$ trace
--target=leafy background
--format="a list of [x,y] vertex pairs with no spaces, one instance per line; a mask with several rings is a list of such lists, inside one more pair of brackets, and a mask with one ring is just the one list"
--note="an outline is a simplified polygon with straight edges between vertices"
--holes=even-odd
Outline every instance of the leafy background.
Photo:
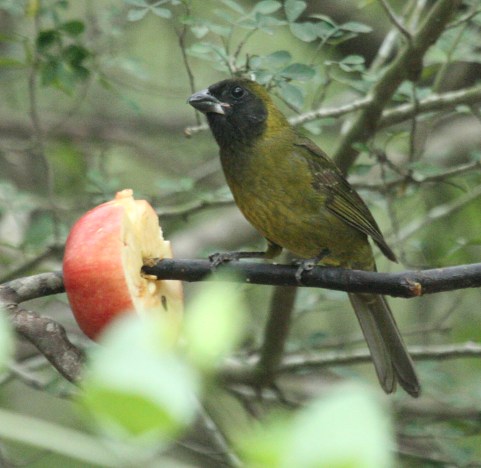
[[[112,198],[116,191],[129,186],[158,210],[163,230],[179,258],[203,257],[215,251],[263,246],[263,242],[236,210],[222,177],[215,142],[185,101],[192,92],[233,74],[248,74],[267,86],[287,115],[297,119],[318,108],[335,109],[362,99],[380,77],[405,37],[386,12],[386,2],[362,1],[324,2],[141,0],[76,2],[64,0],[0,0],[0,283],[35,273],[60,269],[64,241],[73,222],[90,207]],[[179,357],[172,349],[140,349],[148,330],[130,324],[106,339],[104,354],[83,337],[72,318],[64,295],[37,300],[30,306],[62,323],[75,343],[93,352],[88,383],[82,392],[62,380],[28,344],[19,341],[12,361],[8,323],[0,325],[0,361],[5,369],[0,378],[0,464],[36,466],[118,466],[120,460],[150,466],[236,466],[239,453],[251,466],[291,466],[294,459],[306,466],[437,466],[479,466],[479,418],[481,407],[479,359],[442,360],[435,358],[417,363],[425,394],[417,402],[400,393],[388,398],[380,394],[370,364],[288,374],[278,381],[286,401],[269,391],[260,402],[254,390],[216,384],[215,370],[188,356],[213,353],[220,361],[231,353],[247,358],[261,347],[271,292],[269,286],[234,287],[232,310],[243,311],[244,325],[227,320],[226,325],[194,331],[189,341],[200,345]],[[377,259],[381,272],[477,262],[481,257],[479,96],[438,112],[426,113],[381,130],[357,147],[361,154],[349,172],[401,260],[400,266]],[[415,83],[404,81],[387,106],[418,103],[435,93],[479,89],[481,16],[477,1],[465,1],[439,40],[429,49]],[[411,300],[389,299],[408,343],[417,346],[445,346],[479,340],[479,290],[464,290]],[[364,345],[343,292],[299,290],[286,351],[338,353]],[[352,113],[305,120],[302,129],[330,154],[334,153]],[[219,324],[222,290],[186,285],[186,298],[194,314],[208,314],[198,323]],[[391,11],[408,30],[415,30],[431,4],[392,1]],[[200,389],[203,416],[191,423],[199,408],[187,394],[177,410],[169,408],[186,389]],[[328,391],[339,380],[362,382],[373,389],[355,386]],[[387,36],[395,44],[386,58],[377,52]],[[398,442],[395,463],[387,446]],[[264,427],[255,429],[255,421],[268,418]],[[203,349],[216,340],[227,345]],[[170,379],[174,386],[158,393]]]

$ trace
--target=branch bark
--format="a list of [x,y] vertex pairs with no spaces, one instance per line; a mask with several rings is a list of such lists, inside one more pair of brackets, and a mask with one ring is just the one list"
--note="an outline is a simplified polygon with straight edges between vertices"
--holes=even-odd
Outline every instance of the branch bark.
[[[311,287],[318,287],[356,293],[372,293],[409,298],[446,291],[476,287],[481,287],[481,263],[418,271],[408,271],[397,273],[383,273],[328,267],[316,267],[309,271],[304,272],[302,286]],[[299,286],[295,276],[298,267],[294,265],[279,265],[262,263],[244,262],[228,263],[215,268],[208,260],[185,260],[163,259],[153,266],[143,266],[143,273],[156,276],[160,279],[176,279],[191,282],[204,281],[208,275],[213,275],[213,279],[222,280],[232,280],[231,274],[242,277],[246,283],[292,286]]]
[[297,290],[295,287],[275,287],[273,293],[271,300],[269,314],[266,326],[264,332],[264,336],[260,353],[260,358],[257,367],[261,386],[269,386],[273,384],[278,367],[282,359],[286,342],[288,338],[291,319],[293,313]]
[[[66,379],[72,382],[79,382],[84,360],[83,352],[70,342],[63,327],[51,319],[19,307],[19,303],[36,298],[64,292],[61,272],[52,272],[19,279],[0,285],[0,308],[7,310],[16,331],[34,345]],[[371,292],[406,297],[412,297],[430,293],[481,286],[481,263],[421,271],[410,271],[390,274],[323,267],[317,267],[305,274],[305,285],[311,287],[322,287],[352,292]],[[144,272],[162,279],[180,279],[186,281],[201,281],[211,274],[215,279],[223,280],[222,272],[236,273],[244,276],[246,282],[261,284],[273,284],[296,285],[295,274],[298,267],[293,265],[277,265],[257,263],[232,263],[213,269],[207,260],[169,260],[161,260],[154,267],[144,267]],[[278,349],[268,359],[269,372],[290,372],[303,367],[318,367],[363,362],[370,359],[367,351],[339,354],[322,353],[311,355],[292,354],[280,360]],[[412,356],[419,359],[443,359],[474,356],[481,356],[481,345],[466,342],[463,346],[457,345],[434,347],[412,347]],[[221,374],[224,380],[246,383],[259,382],[259,357],[251,362],[242,362],[230,359]]]
[[[317,370],[322,368],[367,363],[371,361],[372,358],[367,348],[348,352],[344,351],[328,352],[291,353],[284,356],[277,369],[277,376],[302,371]],[[441,360],[465,358],[481,358],[481,345],[473,342],[466,343],[434,346],[409,346],[409,353],[414,360]],[[231,384],[246,384],[257,385],[259,377],[257,371],[258,356],[254,356],[247,359],[231,358],[226,360],[219,374],[224,383]]]
[[58,372],[69,381],[74,382],[79,381],[81,372],[84,362],[83,352],[70,342],[64,328],[56,322],[46,317],[41,316],[35,312],[20,308],[19,304],[28,300],[64,292],[63,280],[60,272],[46,273],[19,279],[0,285],[0,307],[7,311],[14,328],[17,333],[32,343],[49,361]]

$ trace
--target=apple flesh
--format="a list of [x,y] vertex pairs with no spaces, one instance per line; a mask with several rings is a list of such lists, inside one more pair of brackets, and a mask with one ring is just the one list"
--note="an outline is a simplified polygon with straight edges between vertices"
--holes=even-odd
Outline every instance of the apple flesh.
[[121,314],[134,312],[140,314],[160,314],[166,317],[169,323],[178,331],[182,319],[183,307],[183,294],[181,282],[174,280],[159,280],[141,275],[141,267],[146,259],[155,258],[172,258],[170,243],[164,240],[157,215],[149,203],[144,200],[134,200],[132,190],[127,189],[117,193],[115,199],[95,207],[80,218],[72,228],[66,243],[63,265],[64,283],[68,299],[77,322],[84,333],[94,340],[108,323]]

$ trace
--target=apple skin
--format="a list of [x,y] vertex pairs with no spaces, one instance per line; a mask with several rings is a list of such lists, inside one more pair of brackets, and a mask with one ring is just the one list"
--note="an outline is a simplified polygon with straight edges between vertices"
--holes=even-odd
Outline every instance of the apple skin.
[[121,314],[135,312],[141,315],[145,313],[163,314],[175,327],[179,328],[182,317],[183,298],[181,282],[171,280],[159,280],[142,276],[140,270],[146,258],[171,258],[172,254],[169,243],[163,239],[157,216],[152,207],[145,200],[134,200],[130,189],[118,193],[115,199],[95,207],[80,218],[72,228],[66,243],[63,267],[65,289],[75,318],[81,329],[88,337],[95,339],[108,323]]

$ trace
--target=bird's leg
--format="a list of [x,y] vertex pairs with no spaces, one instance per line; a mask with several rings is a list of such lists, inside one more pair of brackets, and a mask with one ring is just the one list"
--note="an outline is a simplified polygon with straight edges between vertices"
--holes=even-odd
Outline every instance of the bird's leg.
[[240,251],[226,252],[216,253],[209,255],[209,259],[213,267],[215,267],[221,264],[226,262],[249,258],[254,258],[271,259],[279,255],[283,248],[267,239],[268,245],[266,251],[248,251],[244,252]]
[[297,271],[296,269],[295,278],[299,285],[302,285],[302,276],[305,271],[309,271],[313,269],[319,262],[330,254],[329,249],[325,248],[316,256],[312,258],[299,261],[295,263],[299,265]]

